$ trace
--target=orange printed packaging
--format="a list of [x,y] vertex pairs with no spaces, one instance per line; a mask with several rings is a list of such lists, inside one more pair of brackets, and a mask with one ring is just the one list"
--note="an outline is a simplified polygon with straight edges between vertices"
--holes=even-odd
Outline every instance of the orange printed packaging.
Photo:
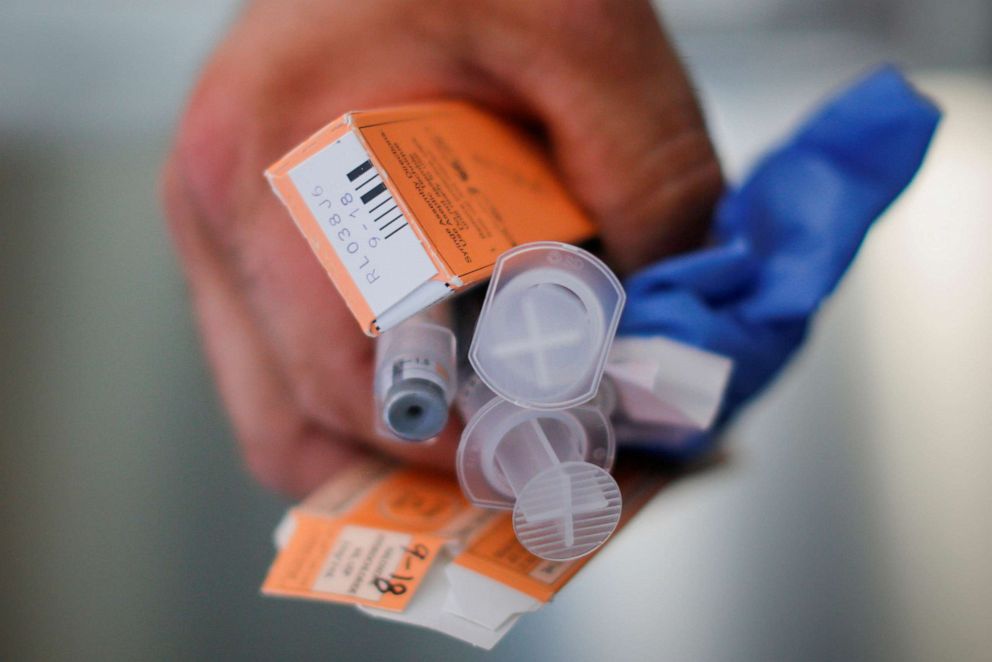
[[[510,512],[475,508],[464,497],[454,476],[400,466],[371,455],[356,459],[286,515],[274,534],[278,551],[261,589],[265,595],[353,605],[372,617],[424,627],[487,649],[494,647],[522,616],[549,602],[579,571],[592,556],[562,562],[548,561],[532,555],[517,541]],[[616,477],[625,501],[621,529],[672,477],[640,463],[619,468]]]
[[579,243],[594,236],[594,226],[561,185],[542,150],[514,126],[467,103],[441,102],[388,109],[345,113],[267,169],[267,177],[366,334],[375,336],[435,303],[489,277],[497,256],[517,244],[545,240]]

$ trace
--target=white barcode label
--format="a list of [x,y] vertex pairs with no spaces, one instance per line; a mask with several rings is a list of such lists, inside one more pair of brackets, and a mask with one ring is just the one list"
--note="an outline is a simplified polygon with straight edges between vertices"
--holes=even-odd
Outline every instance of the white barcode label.
[[292,169],[289,176],[375,316],[380,315],[437,274],[436,268],[354,133],[350,132]]

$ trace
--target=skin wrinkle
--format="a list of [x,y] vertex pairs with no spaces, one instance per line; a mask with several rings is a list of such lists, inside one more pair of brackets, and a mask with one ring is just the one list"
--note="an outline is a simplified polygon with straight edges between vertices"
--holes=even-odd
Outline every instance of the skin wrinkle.
[[[615,260],[629,268],[654,259],[653,251],[662,250],[667,254],[684,251],[700,243],[708,230],[713,200],[723,186],[722,174],[717,161],[704,155],[709,142],[704,128],[700,127],[679,134],[664,142],[646,143],[653,146],[649,152],[638,157],[643,171],[650,174],[641,179],[637,188],[632,188],[625,196],[603,203],[606,217],[618,220],[603,233],[627,231],[632,227],[649,229],[656,237],[657,244],[643,243],[646,253],[629,257],[614,255]],[[658,208],[680,212],[689,223],[646,224]]]
[[[657,228],[658,237],[653,242],[646,240],[644,254],[634,254],[627,262],[636,266],[650,261],[659,246],[663,246],[668,254],[675,254],[691,249],[703,242],[710,228],[709,220],[712,208],[710,201],[713,190],[720,190],[722,174],[718,166],[711,163],[703,163],[697,168],[686,170],[678,176],[654,189],[652,195],[645,196],[643,205],[648,209],[663,205],[683,210],[683,219],[697,219],[693,222],[685,224],[677,235],[668,228]],[[630,216],[636,221],[639,215],[635,213]],[[664,203],[659,203],[655,200],[668,200]]]
[[[607,159],[619,163],[636,164],[636,173],[624,173],[625,176],[635,175],[630,181],[637,181],[636,186],[610,190],[611,182],[606,181],[601,175],[594,175],[590,178],[571,169],[567,174],[575,179],[584,190],[593,190],[600,201],[600,206],[611,211],[627,203],[642,191],[637,186],[643,187],[651,185],[677,168],[675,164],[665,162],[665,158],[672,155],[677,156],[687,140],[694,141],[702,135],[702,143],[694,145],[698,149],[694,155],[700,160],[714,160],[707,148],[708,140],[701,124],[696,122],[680,122],[676,128],[670,123],[660,123],[648,125],[647,133],[636,137],[631,135],[627,141],[619,140],[588,144],[585,149],[591,153],[586,156],[591,159]],[[594,126],[577,126],[577,134],[569,139],[575,141],[581,140],[580,136],[596,130]],[[596,119],[601,122],[612,122],[609,117]]]
[[[543,19],[541,31],[511,25],[502,27],[503,31],[497,40],[489,29],[478,36],[478,44],[487,44],[486,48],[479,48],[474,55],[483,63],[489,62],[489,68],[501,79],[520,82],[515,85],[520,94],[521,83],[528,83],[533,86],[531,90],[537,89],[549,79],[545,74],[549,69],[549,63],[553,58],[554,49],[557,43],[558,30],[562,23],[561,16],[552,15]],[[523,90],[522,96],[526,98],[533,97],[534,93]]]

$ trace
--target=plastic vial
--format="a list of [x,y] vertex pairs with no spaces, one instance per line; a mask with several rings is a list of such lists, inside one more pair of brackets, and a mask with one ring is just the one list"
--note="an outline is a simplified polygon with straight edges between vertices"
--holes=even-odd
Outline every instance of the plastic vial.
[[557,242],[536,242],[519,246],[506,252],[497,260],[469,353],[469,360],[478,375],[497,395],[521,406],[540,409],[561,409],[586,402],[595,396],[625,301],[625,294],[617,277],[595,256],[577,247]]
[[622,502],[618,486],[608,471],[614,459],[615,441],[611,425],[600,409],[591,405],[562,410],[539,410],[523,408],[499,398],[493,398],[473,415],[463,433],[456,461],[457,472],[464,494],[475,505],[488,508],[512,509],[514,530],[519,541],[528,551],[544,559],[560,561],[578,558],[592,552],[608,539],[619,521]]
[[376,339],[375,372],[375,396],[379,422],[388,432],[405,441],[422,442],[435,438],[447,424],[450,406],[454,397],[457,383],[455,369],[455,337],[450,328],[413,317]]

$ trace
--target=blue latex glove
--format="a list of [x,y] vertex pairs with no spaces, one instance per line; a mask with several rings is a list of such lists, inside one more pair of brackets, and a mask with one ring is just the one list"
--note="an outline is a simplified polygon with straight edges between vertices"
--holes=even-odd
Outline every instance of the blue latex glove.
[[[939,109],[917,93],[895,68],[885,66],[829,101],[788,141],[763,159],[738,190],[727,190],[716,212],[712,246],[660,262],[635,274],[625,282],[629,299],[619,329],[625,335],[662,335],[731,357],[735,361],[721,422],[771,381],[803,341],[811,318],[823,299],[830,294],[852,261],[871,224],[904,189],[918,169],[940,117]],[[706,435],[670,454],[685,457],[707,450],[710,438]]]

